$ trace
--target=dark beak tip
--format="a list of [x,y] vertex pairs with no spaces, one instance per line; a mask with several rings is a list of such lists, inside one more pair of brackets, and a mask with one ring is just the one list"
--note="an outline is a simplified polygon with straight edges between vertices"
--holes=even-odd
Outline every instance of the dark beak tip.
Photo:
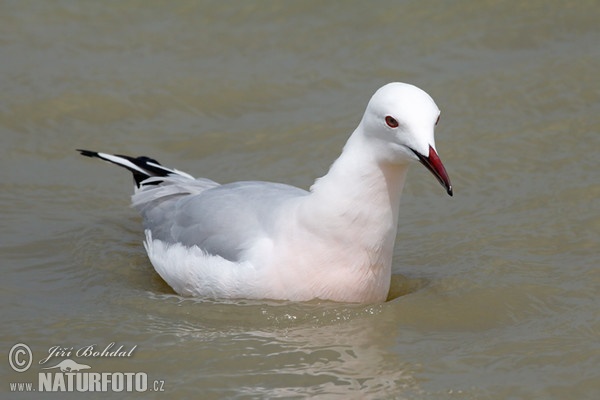
[[416,155],[421,163],[434,175],[439,182],[446,190],[449,196],[453,196],[453,189],[450,180],[443,164],[434,149],[430,145],[429,150],[429,155],[425,156],[421,154],[413,149],[413,151]]

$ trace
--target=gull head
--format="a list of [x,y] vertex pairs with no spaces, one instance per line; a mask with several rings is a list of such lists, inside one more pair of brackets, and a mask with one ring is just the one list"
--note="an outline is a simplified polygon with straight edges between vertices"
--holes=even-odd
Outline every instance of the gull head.
[[435,127],[439,121],[440,111],[431,97],[424,91],[410,84],[394,82],[383,86],[373,95],[368,104],[364,115],[358,128],[374,147],[376,156],[380,161],[395,164],[404,164],[414,161],[419,161],[432,173],[446,190],[448,194],[452,196],[452,187],[447,173],[437,153],[435,145],[434,132]]

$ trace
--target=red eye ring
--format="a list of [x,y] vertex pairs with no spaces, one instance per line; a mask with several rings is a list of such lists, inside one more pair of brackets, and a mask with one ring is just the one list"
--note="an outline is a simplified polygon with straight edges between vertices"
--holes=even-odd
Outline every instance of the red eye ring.
[[399,125],[398,121],[394,118],[390,116],[386,116],[385,119],[386,124],[390,127],[393,128],[397,128]]
[[438,115],[437,120],[436,119],[435,125],[437,126],[440,120],[441,115],[442,114]]

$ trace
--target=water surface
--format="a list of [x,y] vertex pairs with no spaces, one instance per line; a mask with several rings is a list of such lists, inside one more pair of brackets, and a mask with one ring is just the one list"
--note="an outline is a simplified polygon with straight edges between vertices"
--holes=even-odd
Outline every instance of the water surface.
[[[19,341],[32,347],[33,365],[25,374],[13,371],[4,357],[1,390],[8,392],[10,382],[37,381],[41,360],[52,346],[138,346],[131,358],[74,358],[98,371],[143,371],[153,380],[164,380],[164,393],[146,392],[143,397],[262,398],[290,397],[436,399],[596,399],[600,393],[600,269],[599,134],[600,8],[595,1],[559,1],[367,2],[170,2],[133,0],[117,2],[0,2],[0,194],[3,321],[1,349],[4,355]],[[451,199],[424,168],[414,165],[405,188],[393,266],[398,297],[381,305],[196,300],[177,297],[153,270],[143,251],[140,219],[128,206],[132,185],[126,172],[79,156],[75,147],[154,157],[166,165],[223,182],[252,179],[286,182],[306,188],[327,170],[358,121],[372,92],[388,81],[408,81],[428,91],[443,111],[435,142],[456,190]],[[102,398],[122,398],[124,393],[102,393]]]

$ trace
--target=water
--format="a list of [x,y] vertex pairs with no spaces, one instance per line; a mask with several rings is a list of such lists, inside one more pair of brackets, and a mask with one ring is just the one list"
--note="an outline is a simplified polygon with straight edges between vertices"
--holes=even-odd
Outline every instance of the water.
[[[0,183],[2,286],[2,391],[9,392],[11,382],[36,382],[52,345],[75,350],[90,345],[136,347],[131,357],[69,357],[97,372],[143,372],[165,392],[147,391],[143,397],[262,398],[293,397],[435,399],[596,399],[600,394],[600,254],[600,180],[597,175],[600,123],[600,47],[600,9],[596,1],[462,2],[259,2],[15,2],[0,2]],[[443,112],[435,141],[454,185],[455,197],[449,198],[425,169],[417,165],[411,170],[403,198],[394,263],[394,299],[382,305],[194,300],[177,297],[154,272],[143,251],[140,220],[128,204],[132,182],[124,171],[78,156],[75,147],[153,156],[165,164],[223,182],[247,179],[280,181],[307,187],[335,160],[375,88],[394,79],[414,83],[429,92]],[[13,372],[6,358],[13,344],[21,342],[32,348],[33,366],[25,373]],[[108,392],[101,398],[122,398],[124,393]]]

